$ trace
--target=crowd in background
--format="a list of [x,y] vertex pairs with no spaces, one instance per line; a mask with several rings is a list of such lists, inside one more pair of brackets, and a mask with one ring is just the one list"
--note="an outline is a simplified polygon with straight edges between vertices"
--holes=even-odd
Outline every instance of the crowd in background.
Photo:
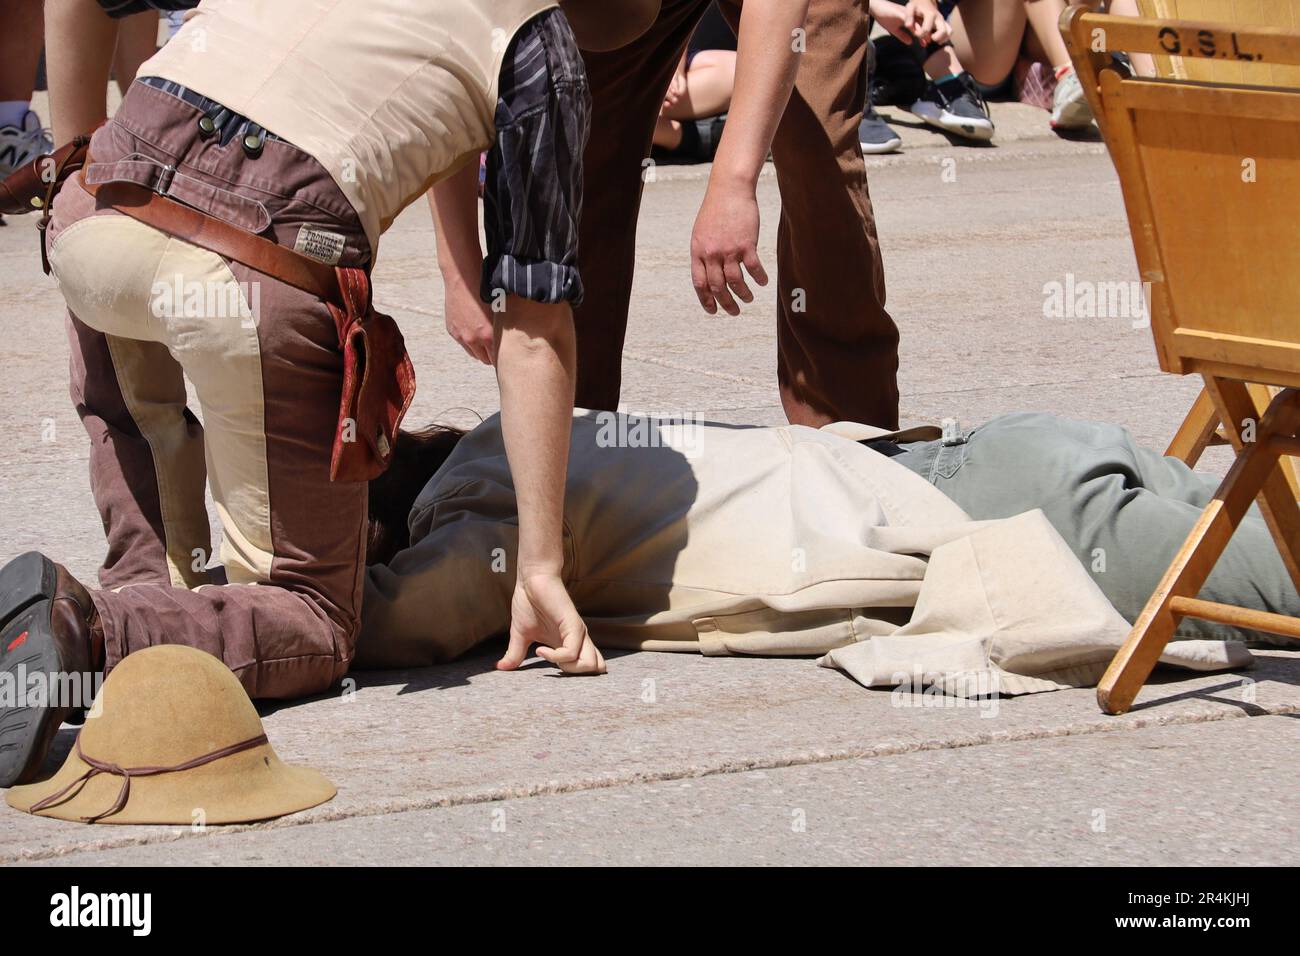
[[[902,139],[875,107],[895,106],[949,135],[954,142],[987,142],[996,133],[988,102],[1018,102],[1044,109],[1051,129],[1064,135],[1091,127],[1094,119],[1058,28],[1060,18],[1067,6],[1082,4],[1118,16],[1139,16],[1137,0],[868,0],[868,14],[873,26],[867,79],[867,102],[858,137],[864,154],[890,153],[902,149]],[[662,162],[707,162],[712,158],[726,120],[726,111],[734,81],[736,38],[715,6],[693,34],[665,100],[655,139],[655,159]],[[1115,58],[1129,70],[1135,66],[1119,53]],[[1142,72],[1149,72],[1149,64],[1138,62]]]
[[[1063,133],[1091,126],[1092,116],[1056,25],[1069,0],[868,0],[868,14],[873,22],[867,105],[859,137],[864,154],[899,151],[903,140],[874,107],[897,106],[959,141],[989,141],[995,133],[989,101],[1018,101],[1045,109],[1052,129]],[[140,65],[179,24],[187,0],[4,0],[0,36],[0,178],[82,132],[94,128],[106,118],[104,91],[112,78],[124,90]],[[715,6],[696,29],[666,94],[654,140],[655,162],[686,163],[711,161],[725,126],[735,77],[736,37]],[[1137,15],[1137,0],[1090,0],[1089,5],[1122,15]],[[32,92],[48,82],[50,117],[40,117],[31,108]],[[59,51],[45,59],[43,50]]]

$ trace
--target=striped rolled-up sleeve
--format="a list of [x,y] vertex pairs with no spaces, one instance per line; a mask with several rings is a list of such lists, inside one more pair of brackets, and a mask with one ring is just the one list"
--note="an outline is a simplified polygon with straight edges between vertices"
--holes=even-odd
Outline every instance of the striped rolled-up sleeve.
[[496,140],[488,154],[484,190],[484,210],[487,245],[480,290],[483,301],[492,301],[501,291],[540,302],[580,304],[584,292],[577,265],[578,229],[582,205],[582,159],[589,128],[591,98],[583,63],[568,22],[559,10],[550,10],[534,18],[518,32],[502,66],[496,113]]

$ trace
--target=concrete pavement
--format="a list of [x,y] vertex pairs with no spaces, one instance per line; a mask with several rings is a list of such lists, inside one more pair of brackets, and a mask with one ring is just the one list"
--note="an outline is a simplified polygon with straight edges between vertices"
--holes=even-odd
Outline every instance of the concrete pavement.
[[[923,706],[922,700],[864,688],[807,660],[735,660],[647,654],[614,656],[606,679],[565,681],[544,666],[497,675],[490,650],[453,665],[413,672],[360,674],[338,694],[267,710],[267,730],[283,759],[315,765],[339,784],[338,798],[305,814],[249,828],[209,829],[87,827],[0,811],[0,862],[136,863],[605,862],[627,863],[924,862],[1278,863],[1295,857],[1297,816],[1285,798],[1298,779],[1291,755],[1300,703],[1300,661],[1290,652],[1265,652],[1253,673],[1159,678],[1123,719],[1101,716],[1088,689],[999,701],[995,707]],[[1001,411],[1036,409],[1121,422],[1149,444],[1163,446],[1189,405],[1197,384],[1158,372],[1148,331],[1118,311],[1071,318],[1051,316],[1052,289],[1133,281],[1137,275],[1115,174],[1099,142],[1053,138],[1042,111],[995,104],[1000,137],[992,148],[955,148],[937,133],[901,126],[906,152],[869,161],[892,310],[903,332],[902,405],[908,423],[951,417],[973,424]],[[103,544],[85,476],[86,443],[66,395],[66,354],[57,289],[41,274],[31,217],[0,229],[0,328],[8,361],[0,390],[0,560],[39,547],[91,578]],[[708,168],[659,169],[647,189],[638,235],[639,265],[624,367],[626,407],[647,412],[696,412],[728,422],[777,423],[772,287],[738,318],[704,316],[690,287],[685,249]],[[403,324],[421,382],[411,424],[437,419],[466,424],[496,409],[492,371],[470,362],[444,334],[429,215],[410,209],[387,238],[376,274],[377,300]],[[778,199],[770,171],[760,183],[763,259],[772,272]],[[58,744],[60,758],[73,739],[66,728]]]

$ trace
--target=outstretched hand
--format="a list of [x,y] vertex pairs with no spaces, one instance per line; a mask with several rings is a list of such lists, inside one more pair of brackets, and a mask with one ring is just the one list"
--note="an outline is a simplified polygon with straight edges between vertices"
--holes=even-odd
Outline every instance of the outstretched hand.
[[606,670],[604,658],[591,640],[586,626],[572,601],[562,580],[555,575],[534,575],[517,582],[512,600],[509,644],[506,653],[497,663],[497,670],[515,670],[522,664],[533,645],[538,645],[537,654],[569,674],[604,674]]

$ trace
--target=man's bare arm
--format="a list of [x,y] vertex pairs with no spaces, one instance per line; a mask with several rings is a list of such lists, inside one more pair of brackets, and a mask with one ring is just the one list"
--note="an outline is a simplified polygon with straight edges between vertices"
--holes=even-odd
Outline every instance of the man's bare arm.
[[516,587],[512,603],[509,647],[497,668],[516,669],[533,643],[539,644],[538,655],[573,673],[603,673],[605,665],[563,583],[563,514],[576,373],[576,342],[572,311],[567,302],[544,304],[511,295],[496,320],[498,377],[504,442],[516,493],[519,519],[519,538]]
[[509,647],[497,667],[509,670],[519,666],[534,643],[541,645],[537,653],[570,673],[604,673],[605,665],[563,583],[563,511],[576,372],[576,345],[572,309],[567,302],[543,304],[510,294],[501,313],[494,313],[481,301],[477,287],[483,263],[478,227],[476,166],[469,165],[430,190],[429,200],[437,234],[438,262],[444,277],[448,330],[472,355],[497,366],[503,437],[517,497],[519,533]]
[[692,280],[704,310],[714,315],[719,305],[732,316],[740,312],[732,294],[746,303],[754,299],[741,270],[742,265],[760,286],[768,280],[757,254],[759,219],[755,191],[759,175],[792,90],[798,68],[796,32],[804,26],[809,0],[745,0],[742,10],[737,51],[736,80],[726,126],[711,172],[708,188],[691,239]]
[[468,162],[460,170],[438,183],[429,191],[428,198],[435,227],[437,258],[444,282],[445,321],[448,332],[471,356],[488,365],[493,363],[495,355],[492,320],[487,306],[481,301],[478,288],[483,255],[478,233],[478,163]]

